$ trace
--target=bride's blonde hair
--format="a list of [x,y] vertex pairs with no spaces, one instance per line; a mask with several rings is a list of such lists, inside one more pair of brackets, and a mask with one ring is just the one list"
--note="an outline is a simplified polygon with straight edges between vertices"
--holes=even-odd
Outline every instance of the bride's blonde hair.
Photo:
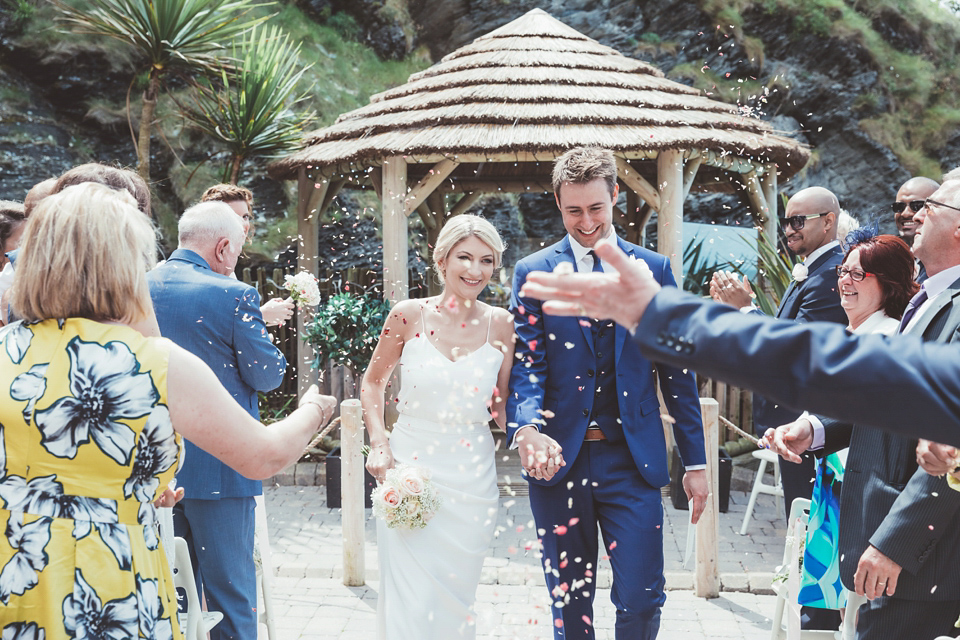
[[445,261],[452,249],[463,240],[471,236],[476,237],[490,247],[494,253],[494,268],[496,269],[500,267],[505,244],[494,226],[488,221],[480,216],[469,214],[461,214],[449,219],[440,232],[433,253],[433,259],[434,269],[441,283],[443,280],[443,274],[440,264]]

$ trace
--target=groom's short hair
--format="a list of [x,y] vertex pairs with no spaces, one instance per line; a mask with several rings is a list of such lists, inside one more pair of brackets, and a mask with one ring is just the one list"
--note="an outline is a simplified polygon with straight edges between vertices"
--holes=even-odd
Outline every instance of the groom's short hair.
[[562,183],[584,184],[600,178],[606,182],[609,193],[613,195],[617,179],[617,170],[616,161],[612,151],[598,147],[578,147],[568,151],[559,157],[555,162],[552,175],[552,185],[555,195],[559,196]]

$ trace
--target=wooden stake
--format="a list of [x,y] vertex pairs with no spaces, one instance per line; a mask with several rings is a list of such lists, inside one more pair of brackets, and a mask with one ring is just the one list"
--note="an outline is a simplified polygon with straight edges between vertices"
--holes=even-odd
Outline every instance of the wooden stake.
[[364,459],[362,454],[363,434],[362,411],[360,401],[355,399],[348,399],[341,404],[341,497],[343,552],[343,584],[347,586],[361,586],[365,584],[364,523]]

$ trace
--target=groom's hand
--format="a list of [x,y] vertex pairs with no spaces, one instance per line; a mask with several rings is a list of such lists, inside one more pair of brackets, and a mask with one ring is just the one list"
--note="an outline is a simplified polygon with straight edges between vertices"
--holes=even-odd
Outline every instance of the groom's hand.
[[562,456],[562,449],[556,441],[540,432],[532,426],[521,427],[516,436],[516,439],[522,465],[525,472],[534,479],[549,481],[565,463]]
[[706,477],[706,469],[686,471],[682,480],[682,484],[689,503],[691,504],[691,523],[696,524],[699,520],[705,507],[709,489]]

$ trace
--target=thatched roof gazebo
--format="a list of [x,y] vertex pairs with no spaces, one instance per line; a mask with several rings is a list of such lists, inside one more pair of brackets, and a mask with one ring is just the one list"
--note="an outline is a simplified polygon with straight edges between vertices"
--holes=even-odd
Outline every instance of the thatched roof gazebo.
[[627,196],[626,209],[615,212],[630,239],[637,242],[651,213],[658,212],[658,251],[670,256],[678,282],[681,270],[683,202],[690,190],[723,191],[745,188],[760,223],[769,234],[775,232],[774,205],[778,178],[794,175],[809,159],[809,151],[793,140],[775,133],[766,122],[739,114],[737,107],[706,98],[697,90],[667,79],[656,67],[628,57],[585,36],[537,8],[444,57],[439,63],[410,77],[407,83],[372,97],[369,105],[340,116],[334,125],[305,135],[303,149],[270,165],[273,178],[299,180],[299,229],[302,245],[300,267],[316,271],[317,221],[341,188],[374,187],[383,204],[384,292],[393,301],[407,297],[408,216],[416,211],[425,224],[431,246],[446,217],[464,212],[485,192],[549,192],[553,159],[574,146],[595,145],[612,149],[617,155],[621,185]]

